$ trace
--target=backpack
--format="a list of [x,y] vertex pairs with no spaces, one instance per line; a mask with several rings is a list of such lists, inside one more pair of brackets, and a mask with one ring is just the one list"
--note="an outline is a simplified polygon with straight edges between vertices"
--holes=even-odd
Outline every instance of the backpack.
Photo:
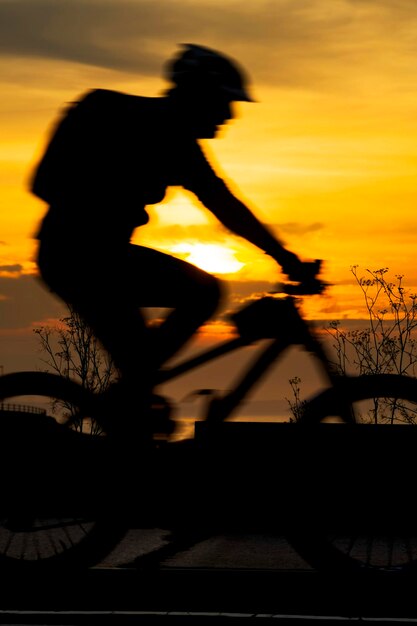
[[[36,167],[30,182],[30,189],[33,194],[50,204],[66,201],[71,202],[90,193],[91,183],[97,170],[103,162],[103,141],[109,142],[112,133],[109,129],[109,122],[112,118],[112,111],[119,101],[120,95],[115,92],[97,89],[89,92],[78,101],[70,104],[63,112],[54,129],[41,159]],[[107,136],[103,137],[105,131]]]

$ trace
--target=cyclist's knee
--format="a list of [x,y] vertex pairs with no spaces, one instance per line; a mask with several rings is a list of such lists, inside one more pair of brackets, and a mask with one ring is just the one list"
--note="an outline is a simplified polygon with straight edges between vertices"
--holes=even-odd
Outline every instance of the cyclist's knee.
[[197,290],[193,295],[193,299],[200,310],[204,310],[207,317],[211,316],[217,309],[224,297],[225,293],[225,287],[222,281],[219,280],[215,277],[210,275],[206,275],[205,280],[200,283]]
[[224,298],[226,294],[226,287],[224,282],[219,280],[215,277],[212,277],[213,281],[211,288],[212,298],[213,303],[214,307],[214,310],[216,310]]

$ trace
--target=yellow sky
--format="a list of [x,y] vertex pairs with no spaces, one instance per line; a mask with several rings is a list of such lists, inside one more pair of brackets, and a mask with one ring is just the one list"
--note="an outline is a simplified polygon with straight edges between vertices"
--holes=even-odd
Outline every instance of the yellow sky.
[[[176,43],[189,40],[217,48],[238,59],[249,72],[256,104],[237,104],[237,117],[216,140],[205,142],[205,150],[238,195],[302,258],[324,258],[324,278],[334,285],[323,298],[314,300],[308,312],[318,318],[361,317],[360,297],[349,271],[351,264],[374,269],[385,266],[406,276],[406,284],[417,289],[417,270],[415,266],[415,208],[417,196],[417,8],[413,0],[394,3],[387,0],[301,0],[293,3],[283,0],[220,3],[216,0],[152,0],[16,0],[12,3],[0,0],[0,137],[0,269],[3,273],[0,296],[9,300],[13,291],[16,309],[22,306],[10,284],[35,271],[33,233],[45,207],[27,192],[27,178],[60,106],[92,87],[111,88],[144,95],[156,95],[167,86],[161,76],[164,60],[176,52]],[[134,239],[198,262],[203,258],[201,244],[226,248],[224,260],[234,272],[223,276],[244,292],[246,287],[282,279],[272,262],[250,245],[231,236],[187,194],[172,189],[162,205],[150,208],[151,224],[137,232]],[[57,314],[45,304],[13,325],[11,313],[0,319],[0,328],[27,328]]]

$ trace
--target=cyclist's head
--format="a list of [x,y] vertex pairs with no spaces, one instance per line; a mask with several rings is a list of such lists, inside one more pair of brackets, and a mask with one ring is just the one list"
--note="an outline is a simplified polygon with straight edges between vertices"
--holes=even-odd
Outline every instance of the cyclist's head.
[[246,80],[243,70],[239,68],[236,63],[223,55],[211,49],[193,44],[183,44],[184,50],[167,65],[167,76],[177,89],[190,94],[211,94],[224,97],[230,101],[243,101],[252,102],[246,87]]
[[233,117],[231,106],[232,101],[252,101],[247,91],[243,71],[239,69],[236,64],[219,53],[210,49],[192,44],[186,44],[183,51],[167,65],[167,76],[174,85],[169,94],[175,101],[181,104],[183,129],[198,138],[210,138],[215,136],[219,128],[224,122]]

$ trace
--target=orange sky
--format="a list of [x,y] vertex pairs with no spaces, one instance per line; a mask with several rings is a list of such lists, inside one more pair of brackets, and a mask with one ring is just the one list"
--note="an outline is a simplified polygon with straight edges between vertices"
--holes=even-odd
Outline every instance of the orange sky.
[[[27,192],[27,176],[47,136],[48,128],[62,105],[93,86],[155,96],[168,86],[162,78],[163,62],[176,52],[177,42],[191,41],[216,48],[239,60],[251,76],[252,92],[258,104],[237,104],[237,119],[227,126],[220,138],[205,143],[206,150],[238,195],[301,257],[325,259],[324,278],[333,285],[322,298],[315,298],[307,310],[318,319],[362,317],[361,298],[348,269],[353,265],[375,269],[385,266],[406,276],[405,285],[417,289],[417,271],[414,260],[415,208],[417,193],[417,8],[414,0],[296,0],[250,0],[246,2],[210,0],[17,0],[0,0],[0,224],[0,329],[5,369],[25,368],[31,361],[23,337],[31,344],[31,327],[61,314],[58,304],[33,281],[33,233],[45,207]],[[233,279],[232,301],[281,278],[272,263],[257,250],[225,232],[205,210],[180,190],[171,190],[162,205],[150,208],[151,223],[137,233],[135,239],[199,263],[223,255],[223,266],[214,271],[233,270],[225,279]]]

